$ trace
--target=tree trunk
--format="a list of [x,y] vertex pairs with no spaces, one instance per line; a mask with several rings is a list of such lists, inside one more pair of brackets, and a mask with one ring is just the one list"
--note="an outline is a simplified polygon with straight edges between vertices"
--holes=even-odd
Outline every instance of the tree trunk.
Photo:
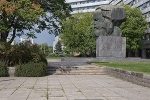
[[0,41],[3,42],[7,42],[8,33],[6,31],[5,33],[1,33],[1,36]]
[[16,28],[14,28],[13,32],[12,37],[8,43],[11,44],[14,40],[14,39],[16,36]]

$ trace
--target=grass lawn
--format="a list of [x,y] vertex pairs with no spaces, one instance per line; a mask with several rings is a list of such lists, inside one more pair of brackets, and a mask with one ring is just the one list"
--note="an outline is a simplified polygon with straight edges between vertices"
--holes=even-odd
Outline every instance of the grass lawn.
[[138,72],[143,73],[150,74],[150,62],[95,62],[92,64],[102,65],[111,67],[116,68],[118,68],[126,70]]

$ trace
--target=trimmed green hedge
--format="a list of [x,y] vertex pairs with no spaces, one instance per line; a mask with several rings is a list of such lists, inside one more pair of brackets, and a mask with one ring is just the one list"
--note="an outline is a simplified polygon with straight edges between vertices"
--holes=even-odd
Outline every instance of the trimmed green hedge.
[[42,62],[34,63],[36,62],[31,62],[24,64],[15,66],[15,76],[24,77],[36,77],[45,76],[46,75],[47,65],[46,63]]
[[8,69],[6,65],[1,61],[0,62],[0,77],[5,77],[9,76],[8,71]]

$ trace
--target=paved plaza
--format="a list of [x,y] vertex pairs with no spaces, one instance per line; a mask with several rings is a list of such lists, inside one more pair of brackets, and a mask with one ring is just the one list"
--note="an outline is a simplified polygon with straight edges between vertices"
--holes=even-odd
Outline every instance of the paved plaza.
[[49,75],[51,76],[39,77],[1,77],[0,80],[0,100],[150,100],[150,88],[137,85],[129,82],[105,75]]

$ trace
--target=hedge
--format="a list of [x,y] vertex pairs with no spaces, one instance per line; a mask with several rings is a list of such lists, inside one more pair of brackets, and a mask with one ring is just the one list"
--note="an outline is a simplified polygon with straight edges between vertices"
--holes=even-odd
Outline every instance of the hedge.
[[38,77],[45,76],[46,75],[47,65],[46,63],[42,62],[34,63],[36,62],[31,62],[24,64],[15,66],[15,76],[22,77]]
[[8,69],[6,65],[1,61],[0,62],[0,77],[5,77],[9,76],[8,71]]

